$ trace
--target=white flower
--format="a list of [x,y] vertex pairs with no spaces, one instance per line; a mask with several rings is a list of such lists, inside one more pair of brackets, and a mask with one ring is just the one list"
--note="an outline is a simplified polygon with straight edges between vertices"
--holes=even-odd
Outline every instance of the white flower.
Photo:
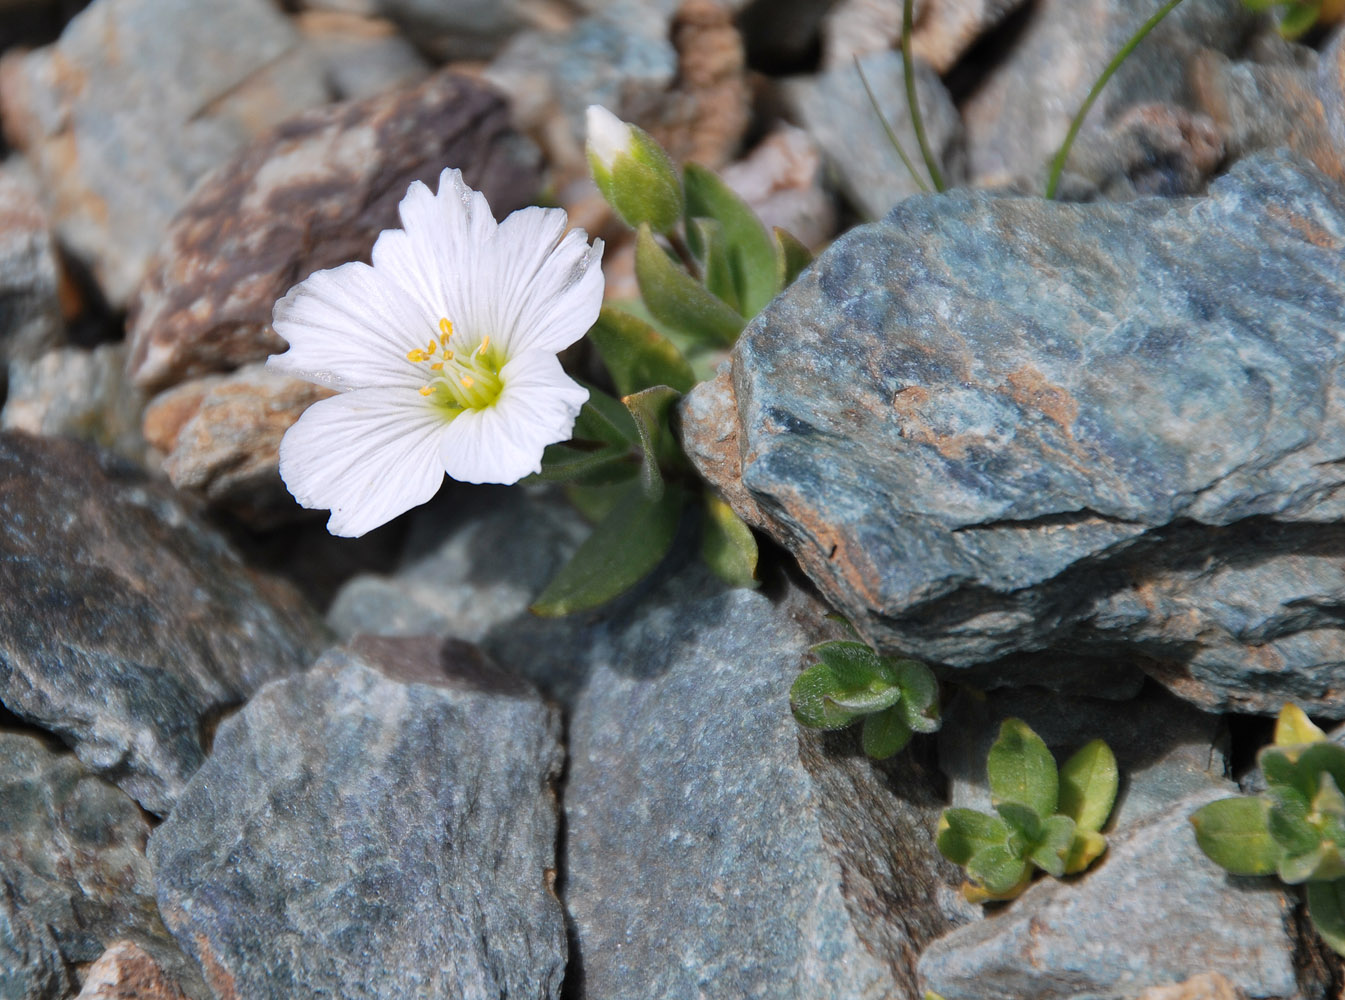
[[563,372],[556,353],[581,338],[598,317],[603,293],[600,239],[590,247],[582,230],[568,231],[565,211],[528,207],[497,224],[483,196],[467,187],[456,169],[443,171],[437,195],[417,180],[398,207],[404,229],[384,230],[373,247],[372,266],[356,262],[312,274],[276,304],[273,325],[290,349],[267,360],[271,369],[342,391],[311,406],[285,435],[280,448],[280,472],[291,493],[305,507],[331,509],[328,529],[335,535],[358,536],[433,497],[446,475],[465,482],[510,484],[540,470],[543,448],[569,438],[575,418],[589,394]]
[[590,105],[586,111],[586,140],[587,152],[609,171],[614,167],[618,156],[632,153],[633,137],[632,127],[601,105]]

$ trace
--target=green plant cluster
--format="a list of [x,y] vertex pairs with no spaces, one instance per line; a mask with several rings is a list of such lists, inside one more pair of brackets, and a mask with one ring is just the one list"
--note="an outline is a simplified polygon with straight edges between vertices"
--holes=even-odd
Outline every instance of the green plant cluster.
[[1243,0],[1244,6],[1255,11],[1280,10],[1278,29],[1282,36],[1289,39],[1301,37],[1318,24],[1334,24],[1345,18],[1345,0]]
[[1305,884],[1310,917],[1324,940],[1335,952],[1345,955],[1345,793],[1345,748],[1330,742],[1296,705],[1285,705],[1277,721],[1274,742],[1259,753],[1258,762],[1268,789],[1263,795],[1224,799],[1205,805],[1190,816],[1199,846],[1214,862],[1233,874],[1253,876],[1276,875],[1287,884]]
[[941,816],[936,837],[937,848],[948,859],[964,867],[969,878],[962,893],[973,902],[1011,899],[1024,891],[1037,868],[1055,877],[1082,872],[1106,851],[1107,842],[1101,831],[1111,812],[1119,788],[1116,760],[1106,743],[1097,739],[1085,745],[1058,770],[1055,759],[1041,738],[1022,720],[1014,718],[1005,721],[987,759],[987,774],[995,815],[964,808],[946,809]]
[[827,730],[842,729],[862,719],[862,745],[867,755],[876,759],[888,758],[906,747],[915,732],[928,733],[940,728],[937,680],[927,666],[914,660],[883,657],[863,642],[837,640],[817,644],[810,651],[818,660],[799,675],[790,691],[791,708],[798,722],[806,727]]
[[812,260],[808,250],[782,229],[769,233],[753,212],[713,171],[690,163],[680,173],[648,133],[627,125],[629,148],[608,165],[590,155],[602,192],[621,217],[637,228],[635,270],[642,301],[620,308],[605,306],[588,337],[609,373],[619,400],[590,385],[590,400],[578,417],[571,441],[546,449],[540,479],[564,483],[571,500],[594,525],[593,532],[531,606],[537,615],[557,616],[597,607],[619,595],[649,574],[671,550],[687,508],[701,508],[701,557],[714,572],[733,586],[754,586],[758,551],[751,529],[695,478],[671,428],[677,400],[707,376],[747,323]]

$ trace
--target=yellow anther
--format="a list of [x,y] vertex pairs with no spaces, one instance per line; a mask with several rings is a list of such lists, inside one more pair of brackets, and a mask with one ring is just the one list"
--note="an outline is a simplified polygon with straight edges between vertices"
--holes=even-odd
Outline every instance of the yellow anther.
[[444,362],[437,362],[430,365],[431,369],[437,371],[441,371],[444,366]]
[[419,389],[420,394],[423,396],[430,396],[434,391],[433,385],[427,384]]
[[479,357],[483,356],[488,347],[490,338],[487,334],[483,338],[479,347],[475,353]]
[[452,336],[453,330],[453,324],[446,318],[442,318],[439,322],[439,328],[441,332],[441,339],[446,340]]
[[475,380],[468,376],[461,376],[460,381],[464,388],[471,388]]
[[405,355],[409,360],[415,363],[420,363],[429,359],[430,355],[419,349],[413,349]]
[[445,348],[444,353],[444,359],[447,361],[452,361],[454,357],[454,352]]
[[425,353],[429,356],[433,356],[437,352],[438,346],[435,340],[431,339],[428,343]]

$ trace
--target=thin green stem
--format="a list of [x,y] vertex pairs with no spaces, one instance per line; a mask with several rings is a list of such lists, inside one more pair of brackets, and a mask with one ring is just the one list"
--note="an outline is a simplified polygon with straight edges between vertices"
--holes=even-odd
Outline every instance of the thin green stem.
[[854,63],[873,110],[884,128],[888,139],[921,192],[928,193],[929,189],[925,182],[919,175],[912,161],[907,154],[883,112],[869,83],[863,69],[858,56],[854,56]]
[[1117,53],[1094,84],[1083,104],[1072,121],[1071,126],[1053,161],[1045,192],[1046,199],[1053,199],[1069,153],[1087,115],[1103,88],[1125,60],[1139,44],[1182,0],[1169,0],[1154,15],[1149,18]]
[[915,84],[911,37],[913,32],[913,8],[914,0],[904,0],[903,9],[903,26],[901,43],[906,94],[912,122],[918,143],[932,182],[937,191],[942,192],[947,189],[937,162],[929,145],[918,103]]

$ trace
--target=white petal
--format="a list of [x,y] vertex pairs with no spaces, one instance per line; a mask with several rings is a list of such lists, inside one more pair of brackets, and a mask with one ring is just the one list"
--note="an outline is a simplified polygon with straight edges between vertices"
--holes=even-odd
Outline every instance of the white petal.
[[303,507],[332,510],[327,529],[334,535],[357,537],[433,497],[444,479],[444,467],[440,460],[441,440],[450,425],[415,389],[361,389],[321,400],[310,407],[286,433],[280,447],[280,473],[290,491]]
[[511,359],[500,372],[504,385],[496,404],[483,410],[464,412],[450,424],[442,440],[442,464],[451,477],[464,482],[512,484],[527,475],[540,471],[542,454],[545,446],[569,439],[575,419],[589,393],[566,375],[554,355],[544,351],[533,351]]
[[289,344],[289,350],[267,360],[271,369],[339,389],[363,388],[377,386],[420,386],[425,380],[421,369],[406,358],[408,350],[426,345],[436,331],[432,321],[397,287],[366,264],[355,262],[316,272],[290,290],[274,307],[274,328]]
[[586,146],[588,151],[610,170],[618,155],[631,152],[632,140],[632,132],[631,127],[606,108],[597,104],[588,106],[586,113]]

